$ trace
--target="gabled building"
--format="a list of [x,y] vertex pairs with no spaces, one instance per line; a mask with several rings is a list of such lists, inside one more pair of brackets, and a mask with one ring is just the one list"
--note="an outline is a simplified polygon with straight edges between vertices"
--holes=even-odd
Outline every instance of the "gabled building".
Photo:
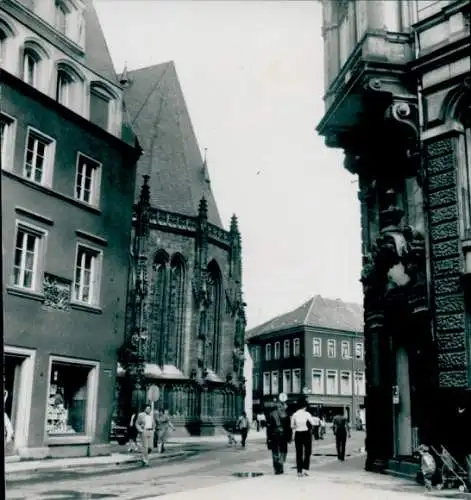
[[53,0],[40,2],[5,0],[0,3],[1,95],[0,119],[2,195],[2,228],[5,330],[4,384],[7,392],[6,411],[12,421],[15,434],[15,449],[10,451],[24,457],[83,456],[109,453],[109,439],[118,351],[123,339],[136,162],[140,151],[123,111],[123,96],[92,2],[77,0]]
[[[121,78],[127,81],[125,97],[129,114],[143,150],[138,166],[139,176],[144,178],[143,184],[136,187],[135,196],[133,266],[130,277],[127,310],[127,346],[123,349],[119,396],[120,417],[124,419],[147,398],[143,390],[151,384],[159,386],[161,396],[155,407],[166,407],[179,431],[192,433],[211,432],[217,426],[234,419],[244,406],[244,381],[243,374],[245,315],[242,297],[242,267],[241,240],[236,216],[232,218],[229,231],[224,229],[212,191],[206,161],[202,159],[173,61],[125,73]],[[136,373],[136,358],[143,362]]]
[[365,383],[363,340],[363,310],[358,304],[346,303],[338,299],[327,299],[317,295],[296,309],[273,319],[248,331],[246,338],[251,354],[253,362],[252,386],[253,390],[253,415],[266,412],[271,408],[279,393],[284,392],[288,397],[288,406],[294,409],[298,398],[303,394],[307,397],[309,404],[330,421],[335,414],[342,413],[356,418],[364,407]]
[[362,229],[363,271],[367,373],[367,469],[376,471],[417,469],[414,455],[420,443],[444,446],[464,462],[458,408],[465,407],[471,412],[470,310],[471,162],[471,39],[470,34],[471,2],[467,0],[404,1],[400,0],[323,2],[323,30],[325,57],[325,113],[317,128],[328,146],[345,151],[345,169],[358,176]]

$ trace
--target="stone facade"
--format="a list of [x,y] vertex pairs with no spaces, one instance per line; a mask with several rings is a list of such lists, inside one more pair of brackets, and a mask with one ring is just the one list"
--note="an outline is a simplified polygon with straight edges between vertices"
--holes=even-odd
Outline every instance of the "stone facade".
[[470,271],[467,254],[469,236],[471,147],[470,120],[471,87],[470,82],[470,5],[468,1],[445,1],[431,2],[382,1],[378,2],[323,2],[326,61],[336,58],[337,66],[331,60],[326,66],[326,113],[318,127],[328,146],[342,148],[345,152],[345,167],[359,178],[364,267],[363,271],[367,386],[367,468],[374,470],[391,467],[396,456],[412,455],[420,442],[446,445],[452,450],[459,450],[459,441],[439,423],[447,420],[452,429],[459,404],[467,404],[470,385],[468,278]]

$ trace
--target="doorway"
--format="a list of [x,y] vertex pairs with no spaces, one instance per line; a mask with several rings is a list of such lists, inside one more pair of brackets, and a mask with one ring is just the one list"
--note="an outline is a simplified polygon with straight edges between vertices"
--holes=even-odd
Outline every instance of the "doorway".
[[5,411],[12,424],[14,433],[14,443],[5,450],[5,455],[10,456],[18,453],[18,451],[27,446],[34,375],[35,351],[27,349],[5,346],[4,363]]
[[405,347],[398,347],[396,351],[395,361],[397,394],[398,398],[394,402],[394,408],[393,413],[394,417],[394,450],[396,456],[411,456],[413,451],[412,421],[411,414],[411,396],[410,383],[409,360],[409,356]]

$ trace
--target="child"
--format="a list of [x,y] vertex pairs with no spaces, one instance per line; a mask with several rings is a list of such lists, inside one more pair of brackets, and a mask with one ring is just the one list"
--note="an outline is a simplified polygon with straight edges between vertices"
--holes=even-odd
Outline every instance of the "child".
[[429,490],[432,489],[432,478],[436,471],[436,462],[434,458],[429,451],[428,446],[421,444],[417,450],[420,456],[421,464],[421,470],[426,488]]

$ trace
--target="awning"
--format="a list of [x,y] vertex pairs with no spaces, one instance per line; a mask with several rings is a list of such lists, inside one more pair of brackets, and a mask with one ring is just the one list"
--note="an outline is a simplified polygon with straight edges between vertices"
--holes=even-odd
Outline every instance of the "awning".
[[[162,369],[158,364],[150,363],[145,363],[144,372],[144,377],[151,379],[186,379],[185,375],[177,368],[173,365],[164,365]],[[120,377],[124,376],[125,372],[122,366],[118,362],[117,371],[117,376]]]

